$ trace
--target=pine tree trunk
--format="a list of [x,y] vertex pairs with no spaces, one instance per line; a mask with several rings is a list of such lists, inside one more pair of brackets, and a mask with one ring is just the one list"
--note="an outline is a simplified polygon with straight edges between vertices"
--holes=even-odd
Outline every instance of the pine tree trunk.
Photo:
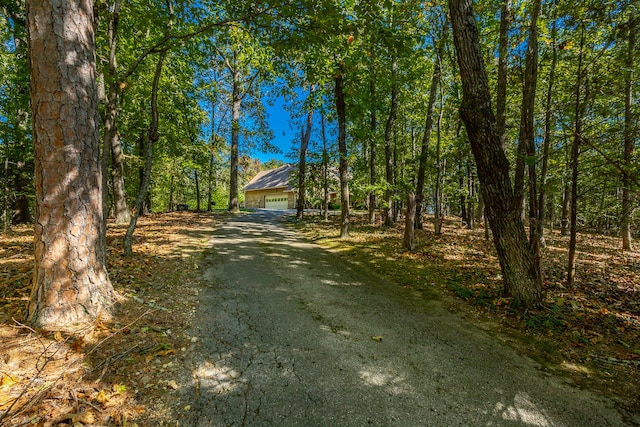
[[518,214],[519,209],[514,203],[513,191],[509,174],[509,164],[504,152],[496,126],[496,121],[492,108],[488,81],[481,53],[477,26],[471,7],[471,0],[449,0],[456,52],[460,69],[463,91],[463,99],[460,112],[466,126],[476,164],[486,206],[486,212],[493,232],[494,242],[503,274],[505,294],[513,297],[515,305],[528,308],[540,305],[542,298],[541,279],[535,264],[534,254],[527,238],[521,218]]
[[[78,1],[52,0],[45,2],[29,0],[27,6],[28,38],[31,68],[31,97],[35,159],[36,218],[35,227],[35,262],[32,293],[29,306],[28,321],[35,327],[51,330],[72,329],[79,324],[85,324],[100,316],[108,319],[116,296],[107,273],[103,235],[102,182],[100,154],[98,100],[96,81],[95,49],[93,19],[93,4],[91,0]],[[74,62],[68,62],[69,51],[74,53]]]

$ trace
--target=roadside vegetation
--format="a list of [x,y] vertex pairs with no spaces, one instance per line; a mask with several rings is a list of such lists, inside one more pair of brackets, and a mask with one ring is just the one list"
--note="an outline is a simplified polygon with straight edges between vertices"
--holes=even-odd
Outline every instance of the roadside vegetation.
[[467,229],[458,218],[446,217],[441,235],[433,234],[432,218],[428,216],[424,230],[416,230],[416,248],[411,253],[403,248],[403,230],[401,226],[383,227],[379,224],[369,225],[365,214],[353,216],[350,238],[339,239],[339,216],[330,216],[330,222],[324,222],[320,216],[308,216],[302,221],[292,221],[309,239],[340,254],[343,258],[388,278],[391,282],[425,298],[438,298],[451,309],[536,361],[544,371],[565,376],[578,386],[594,390],[613,398],[630,411],[640,410],[640,272],[640,252],[620,250],[620,238],[584,233],[578,239],[578,263],[576,283],[573,288],[566,287],[566,273],[568,236],[562,236],[558,230],[546,234],[547,247],[543,250],[542,264],[544,268],[544,303],[541,309],[523,311],[512,308],[512,299],[504,297],[502,280],[493,242],[485,240],[483,228]]
[[120,306],[112,322],[103,321],[99,318],[82,333],[71,335],[58,332],[43,335],[23,323],[30,294],[33,269],[33,230],[31,226],[16,226],[6,233],[0,233],[0,382],[0,426],[34,425],[39,426],[80,426],[84,425],[139,426],[164,425],[175,418],[174,411],[185,411],[191,408],[178,408],[172,403],[185,378],[184,361],[197,339],[189,335],[189,328],[201,286],[199,265],[211,234],[226,214],[221,212],[209,213],[175,212],[142,216],[134,237],[135,249],[133,257],[124,257],[121,243],[127,225],[109,224],[107,242],[110,279],[121,297]]

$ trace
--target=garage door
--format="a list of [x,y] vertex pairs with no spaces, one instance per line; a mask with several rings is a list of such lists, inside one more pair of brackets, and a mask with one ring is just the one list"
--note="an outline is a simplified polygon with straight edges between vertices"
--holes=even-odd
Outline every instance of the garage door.
[[288,209],[288,196],[271,196],[265,198],[265,209],[283,210]]

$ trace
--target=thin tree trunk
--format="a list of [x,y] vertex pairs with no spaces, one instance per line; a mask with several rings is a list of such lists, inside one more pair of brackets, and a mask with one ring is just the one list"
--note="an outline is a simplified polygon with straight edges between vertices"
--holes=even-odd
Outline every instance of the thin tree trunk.
[[324,112],[321,116],[321,128],[323,144],[323,152],[322,156],[323,168],[323,209],[324,221],[328,221],[329,197],[329,157],[327,143],[325,123],[325,117]]
[[470,165],[467,162],[467,184],[468,190],[467,205],[468,203],[467,212],[467,228],[471,229],[475,228],[475,211],[474,207],[475,191],[475,184],[473,171]]
[[[554,17],[551,36],[552,52],[552,60],[550,68],[546,98],[545,109],[544,136],[542,162],[538,200],[538,211],[537,222],[538,236],[541,247],[546,247],[544,235],[544,226],[547,186],[548,164],[551,141],[552,119],[553,93],[553,89],[555,82],[555,76],[558,59],[557,36],[557,24]],[[551,231],[553,228],[553,224],[551,220]]]
[[494,242],[500,263],[505,287],[505,294],[513,297],[515,305],[527,308],[540,305],[542,298],[542,282],[535,264],[534,254],[527,238],[521,218],[517,214],[518,208],[514,203],[513,191],[509,174],[509,163],[502,148],[500,136],[496,130],[496,121],[492,108],[488,81],[482,57],[477,26],[471,7],[471,0],[449,0],[449,4],[453,26],[454,40],[462,80],[463,96],[460,113],[465,124],[477,166],[478,175],[485,200],[487,216],[493,232]]
[[425,193],[424,189],[425,185],[426,169],[433,125],[433,117],[435,110],[435,105],[439,83],[442,74],[441,57],[440,58],[441,49],[444,39],[444,34],[442,34],[438,46],[438,53],[435,60],[434,69],[430,85],[430,90],[428,99],[424,133],[423,133],[416,188],[416,204],[415,227],[418,229],[423,229],[424,215],[423,207],[425,199]]
[[345,238],[349,237],[349,226],[350,222],[349,203],[348,168],[348,164],[346,140],[346,109],[343,89],[344,79],[343,70],[339,70],[339,74],[334,78],[335,88],[335,97],[338,126],[338,141],[339,163],[339,170],[341,193],[341,228],[340,237]]
[[506,144],[506,109],[507,87],[508,58],[509,38],[509,33],[511,21],[511,0],[503,0],[501,10],[498,61],[497,93],[496,100],[496,129],[501,141],[501,145],[504,151]]
[[575,277],[577,233],[577,213],[578,191],[578,175],[579,173],[578,162],[580,146],[580,141],[582,137],[582,112],[587,99],[582,100],[581,96],[583,88],[583,63],[585,36],[585,24],[581,24],[581,35],[576,82],[575,99],[575,120],[574,137],[571,152],[571,170],[572,174],[571,185],[570,214],[570,236],[567,275],[567,284],[571,289],[575,284]]
[[[32,291],[27,318],[32,326],[48,330],[65,330],[89,323],[99,316],[108,319],[116,296],[107,273],[105,254],[103,222],[99,132],[98,93],[96,83],[95,44],[93,22],[93,2],[89,0],[73,2],[58,0],[47,1],[29,0],[27,4],[28,39],[31,82],[30,90],[33,122],[36,210],[34,254],[35,260]],[[68,61],[70,51],[74,53],[73,62]]]
[[384,226],[393,226],[395,222],[393,201],[394,191],[394,160],[392,142],[392,132],[397,113],[397,60],[394,54],[392,58],[391,69],[391,89],[390,112],[386,123],[384,136],[385,148],[385,161],[386,183],[385,198],[386,206],[384,218]]
[[441,126],[443,111],[443,106],[441,103],[440,107],[440,111],[436,126],[437,130],[436,135],[436,180],[434,193],[434,234],[442,234],[441,214],[442,199],[441,195],[442,179],[443,174],[442,171],[441,146]]
[[303,218],[305,205],[306,179],[306,156],[308,145],[310,140],[313,121],[313,109],[310,109],[307,115],[307,120],[306,127],[302,135],[301,141],[299,161],[298,182],[298,189],[299,191],[297,203],[297,212],[296,216],[299,220]]
[[416,201],[414,192],[409,192],[407,196],[407,207],[405,221],[405,225],[403,245],[406,250],[410,251],[414,251],[415,247],[415,233],[414,226],[416,210]]
[[[159,137],[158,129],[159,125],[158,102],[158,95],[160,79],[163,67],[167,54],[167,50],[161,50],[159,56],[154,75],[151,96],[151,119],[146,141],[145,146],[146,150],[145,157],[145,173],[141,188],[135,203],[135,211],[132,216],[123,241],[124,255],[128,257],[133,256],[133,234],[149,188],[151,174],[153,155],[153,144],[158,141]],[[168,34],[173,24],[173,6],[170,0],[166,0],[169,13],[169,19],[166,30]]]
[[196,192],[196,212],[200,212],[201,210],[200,197],[200,187],[198,170],[196,168],[194,171],[195,184]]
[[537,185],[536,162],[535,131],[534,124],[538,58],[538,19],[541,7],[541,0],[533,0],[529,36],[525,58],[525,80],[523,92],[521,128],[520,137],[524,144],[526,151],[526,163],[528,167],[529,207],[529,221],[530,241],[534,254],[535,265],[538,270],[538,276],[542,277],[540,261],[540,242],[537,223],[538,214],[537,209]]
[[[632,161],[635,145],[635,139],[633,109],[633,91],[635,56],[636,34],[636,27],[637,21],[635,17],[628,22],[627,56],[625,66],[625,85],[624,96],[625,100],[624,143],[623,161],[626,168],[630,169],[632,165]],[[631,217],[633,210],[631,195],[631,177],[627,174],[623,174],[622,179],[622,201],[621,224],[621,230],[623,246],[623,250],[632,250],[631,222]]]
[[376,167],[377,147],[376,135],[377,131],[377,108],[375,70],[375,59],[372,57],[371,64],[371,74],[369,91],[370,99],[370,123],[369,128],[370,132],[369,143],[369,181],[371,188],[369,195],[369,200],[368,221],[372,226],[375,222],[377,202],[376,197],[377,175]]
[[241,104],[242,100],[240,92],[240,77],[237,68],[232,71],[233,78],[232,95],[232,110],[230,160],[230,187],[229,204],[228,208],[229,212],[235,213],[240,212],[238,200],[238,168],[239,142],[240,124],[239,124]]

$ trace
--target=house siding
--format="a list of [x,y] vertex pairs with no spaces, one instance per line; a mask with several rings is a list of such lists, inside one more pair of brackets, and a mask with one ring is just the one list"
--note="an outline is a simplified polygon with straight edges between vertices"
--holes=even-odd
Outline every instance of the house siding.
[[245,192],[245,208],[265,208],[265,196],[280,196],[288,198],[288,209],[295,209],[295,194],[292,192],[285,192],[283,188],[278,188],[274,189],[270,189],[250,190]]

